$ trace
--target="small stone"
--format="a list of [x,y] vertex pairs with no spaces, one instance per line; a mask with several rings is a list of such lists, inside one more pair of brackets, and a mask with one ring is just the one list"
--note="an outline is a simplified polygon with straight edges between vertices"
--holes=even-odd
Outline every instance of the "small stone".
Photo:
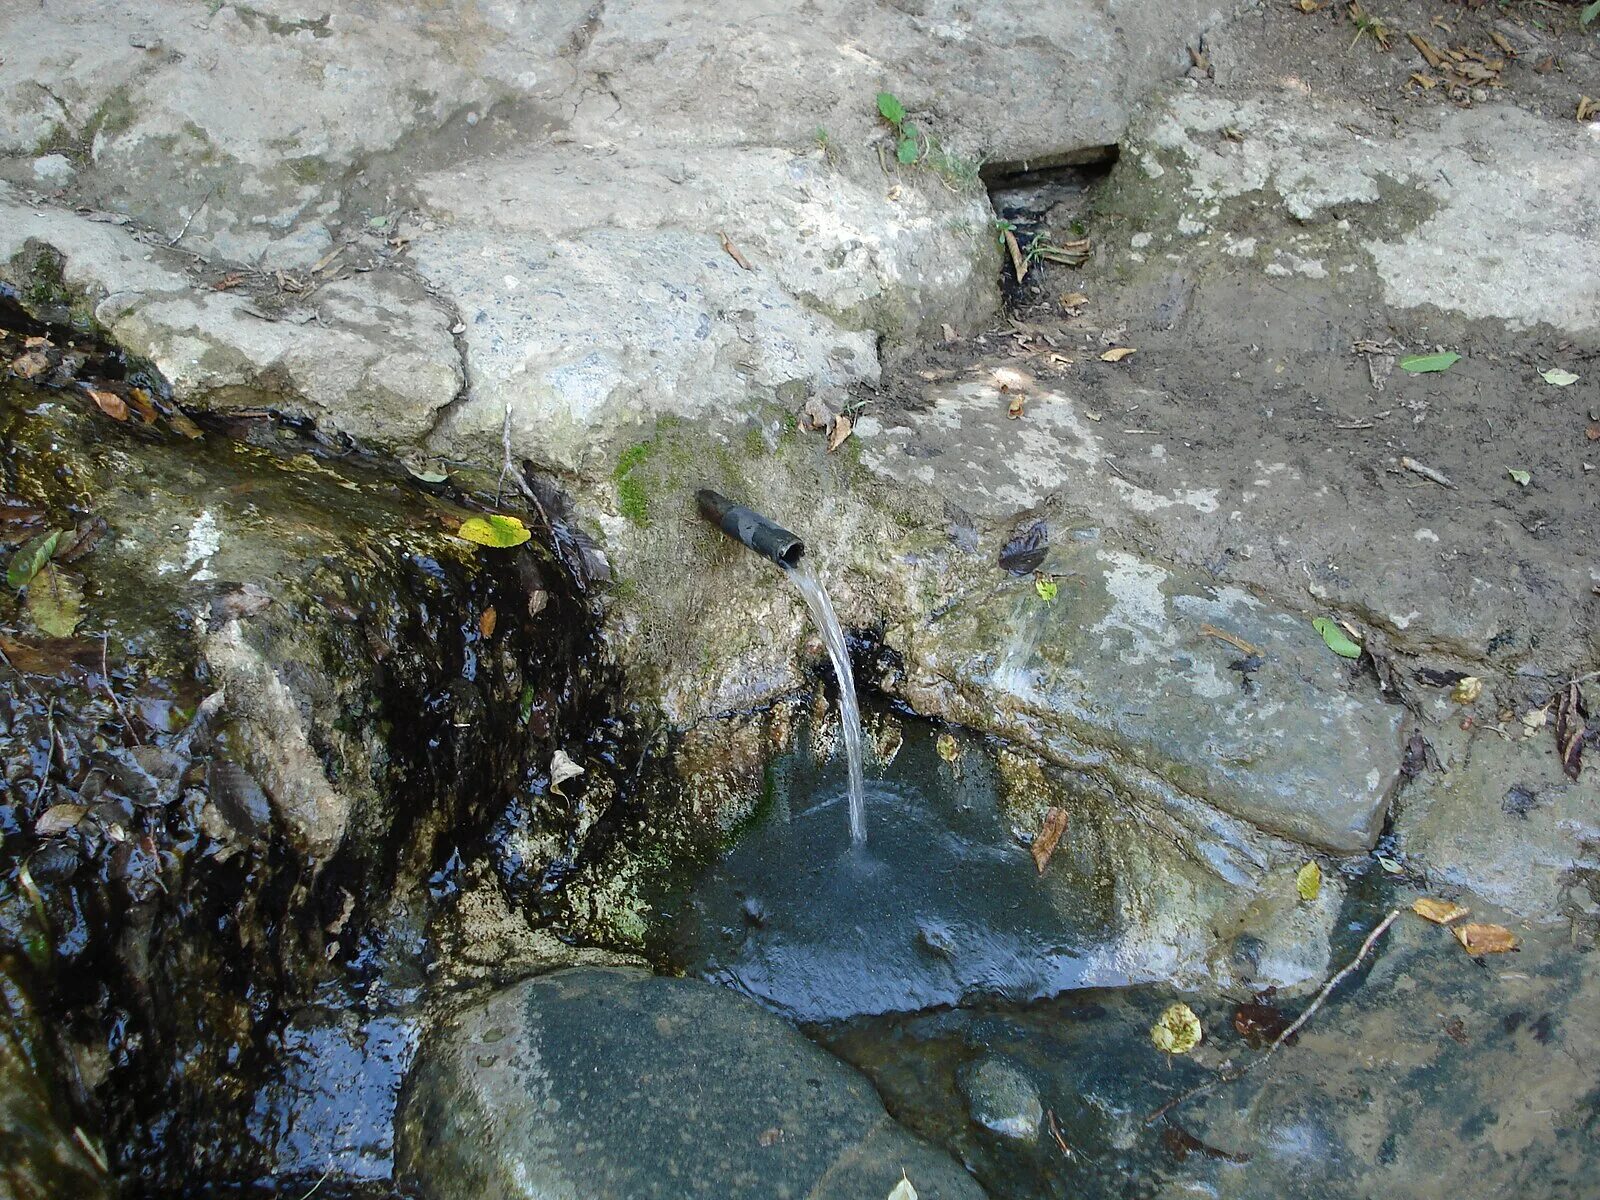
[[986,1057],[963,1071],[960,1081],[961,1091],[967,1102],[969,1115],[976,1124],[1003,1138],[1030,1143],[1037,1140],[1043,1116],[1043,1109],[1036,1087],[1026,1074],[1014,1065],[998,1057]]
[[65,155],[58,153],[51,153],[35,159],[32,164],[34,175],[43,183],[56,187],[66,186],[72,182],[76,172],[71,162]]

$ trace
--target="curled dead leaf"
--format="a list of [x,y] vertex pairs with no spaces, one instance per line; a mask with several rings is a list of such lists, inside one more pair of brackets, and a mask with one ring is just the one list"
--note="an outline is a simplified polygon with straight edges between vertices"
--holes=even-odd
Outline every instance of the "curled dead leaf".
[[23,354],[12,361],[10,368],[13,374],[22,379],[32,379],[44,373],[49,367],[49,359],[43,351],[35,350]]
[[1101,361],[1113,363],[1120,362],[1127,358],[1136,352],[1136,348],[1128,347],[1118,347],[1106,351],[1100,356]]
[[1422,918],[1435,924],[1446,925],[1470,913],[1470,909],[1450,901],[1431,897],[1420,897],[1412,903],[1412,910]]
[[1481,696],[1483,681],[1480,677],[1468,676],[1458,681],[1451,690],[1450,696],[1455,703],[1465,705],[1473,703]]
[[550,769],[550,790],[553,794],[561,795],[560,786],[568,780],[584,774],[584,769],[579,765],[562,749],[557,749],[552,758]]
[[960,757],[960,748],[958,742],[952,734],[946,732],[940,734],[936,740],[936,750],[940,758],[946,762],[952,764],[956,763]]
[[1584,122],[1595,116],[1600,115],[1600,101],[1583,94],[1579,99],[1576,112],[1576,119],[1580,122]]
[[1007,415],[1009,419],[1018,419],[1023,415],[1024,405],[1024,395],[1017,394],[1012,396],[1008,406]]
[[830,453],[836,451],[851,435],[853,426],[850,417],[840,414],[835,419],[829,435],[827,448]]
[[492,637],[497,624],[497,612],[494,606],[488,606],[481,615],[478,624],[480,635],[486,639]]
[[1515,951],[1519,944],[1517,936],[1501,925],[1470,923],[1465,925],[1452,927],[1452,932],[1466,951],[1474,957],[1485,954]]
[[1068,815],[1065,809],[1053,806],[1046,810],[1041,826],[1032,843],[1031,853],[1039,873],[1043,873],[1068,825]]
[[102,412],[113,419],[119,421],[127,421],[129,416],[129,409],[127,403],[118,395],[110,391],[99,389],[89,389],[88,394]]

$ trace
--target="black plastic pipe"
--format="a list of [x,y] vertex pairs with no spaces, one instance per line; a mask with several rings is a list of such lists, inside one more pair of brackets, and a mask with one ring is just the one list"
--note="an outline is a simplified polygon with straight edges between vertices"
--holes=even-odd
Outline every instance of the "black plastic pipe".
[[736,504],[715,491],[703,488],[696,495],[699,511],[710,522],[755,553],[785,568],[794,568],[805,554],[805,545],[801,539],[763,515],[747,507]]

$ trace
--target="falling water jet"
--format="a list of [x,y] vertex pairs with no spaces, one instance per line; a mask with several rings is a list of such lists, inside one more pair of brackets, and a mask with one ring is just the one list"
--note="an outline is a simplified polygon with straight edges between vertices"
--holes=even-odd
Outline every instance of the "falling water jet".
[[712,490],[697,492],[697,504],[703,516],[749,549],[780,566],[802,596],[826,646],[838,680],[841,726],[847,754],[849,775],[849,821],[852,842],[859,845],[865,841],[865,810],[862,739],[858,705],[847,643],[826,590],[805,557],[805,545],[800,538],[754,510],[736,504]]

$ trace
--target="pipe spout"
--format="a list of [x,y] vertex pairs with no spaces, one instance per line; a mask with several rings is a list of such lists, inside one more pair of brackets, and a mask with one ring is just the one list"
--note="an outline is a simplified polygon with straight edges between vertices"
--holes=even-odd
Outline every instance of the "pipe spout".
[[752,509],[736,504],[715,491],[702,488],[696,497],[700,513],[710,522],[755,553],[787,569],[796,567],[805,553],[805,545],[799,537]]

